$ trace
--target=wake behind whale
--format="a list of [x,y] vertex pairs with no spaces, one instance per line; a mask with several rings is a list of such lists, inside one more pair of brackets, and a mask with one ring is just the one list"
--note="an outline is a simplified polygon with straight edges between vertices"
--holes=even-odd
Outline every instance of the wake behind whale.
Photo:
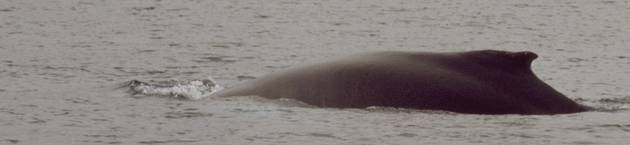
[[132,80],[127,83],[129,90],[128,92],[135,96],[162,96],[170,98],[184,99],[189,100],[197,100],[205,98],[218,91],[222,90],[224,88],[222,86],[217,84],[211,76],[205,79],[193,80],[177,81],[179,80],[159,81],[150,83],[137,80]]

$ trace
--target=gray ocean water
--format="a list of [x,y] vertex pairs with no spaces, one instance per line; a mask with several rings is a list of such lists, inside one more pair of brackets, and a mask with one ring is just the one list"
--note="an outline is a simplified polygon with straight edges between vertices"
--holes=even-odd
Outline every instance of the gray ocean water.
[[[629,1],[571,0],[543,0],[521,1],[487,0],[480,1],[434,0],[409,1],[405,0],[317,0],[311,1],[289,0],[134,0],[116,1],[94,0],[0,0],[0,144],[299,144],[540,144],[630,144],[630,11]],[[228,87],[245,80],[307,62],[363,52],[387,50],[447,52],[479,49],[493,49],[515,51],[532,51],[541,55],[533,64],[533,71],[543,80],[569,97],[581,103],[596,107],[597,111],[559,115],[475,115],[444,112],[375,107],[364,109],[336,109],[311,107],[292,100],[270,100],[253,96],[222,98],[180,99],[167,95],[132,95],[124,85],[135,79],[150,83],[183,82],[212,78],[213,82]]]

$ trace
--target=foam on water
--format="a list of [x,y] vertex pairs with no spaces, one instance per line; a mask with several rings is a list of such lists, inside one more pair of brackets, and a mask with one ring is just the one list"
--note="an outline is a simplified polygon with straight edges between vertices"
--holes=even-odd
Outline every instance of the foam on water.
[[181,81],[176,80],[166,81],[161,81],[153,83],[149,83],[136,80],[131,80],[128,84],[130,91],[134,96],[164,96],[174,98],[192,100],[198,100],[209,96],[214,93],[223,89],[223,87],[217,84],[211,76],[206,79],[197,80]]

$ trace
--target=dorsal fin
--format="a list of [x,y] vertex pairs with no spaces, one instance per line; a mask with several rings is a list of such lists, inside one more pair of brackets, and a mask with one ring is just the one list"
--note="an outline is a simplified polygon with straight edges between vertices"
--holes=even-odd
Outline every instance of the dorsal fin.
[[523,63],[528,65],[529,67],[534,60],[539,56],[536,53],[528,51],[521,51],[519,52],[508,52],[506,55],[515,61],[519,63]]
[[478,50],[476,51],[464,52],[464,55],[473,58],[482,64],[491,65],[503,68],[510,69],[516,68],[527,69],[531,69],[531,64],[538,56],[536,53],[528,51],[513,52],[497,50]]

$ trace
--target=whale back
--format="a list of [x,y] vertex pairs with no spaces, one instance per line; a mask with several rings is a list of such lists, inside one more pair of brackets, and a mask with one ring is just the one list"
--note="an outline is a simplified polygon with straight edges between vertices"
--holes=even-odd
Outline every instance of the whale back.
[[512,52],[492,50],[473,51],[452,53],[410,52],[379,52],[356,55],[315,64],[289,68],[289,69],[272,73],[244,83],[217,93],[216,96],[231,96],[254,95],[270,98],[293,98],[315,106],[342,108],[361,108],[371,106],[383,106],[408,108],[444,110],[465,113],[488,114],[549,114],[581,112],[585,109],[545,83],[536,76],[531,69],[532,62],[539,56],[535,53],[526,51],[520,52]]

